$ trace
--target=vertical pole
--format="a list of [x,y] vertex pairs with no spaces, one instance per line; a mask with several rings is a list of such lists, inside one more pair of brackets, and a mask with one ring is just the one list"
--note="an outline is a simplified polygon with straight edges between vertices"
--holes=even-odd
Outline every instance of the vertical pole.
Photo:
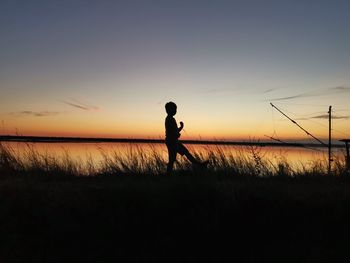
[[331,149],[332,145],[331,140],[331,116],[332,106],[329,106],[329,112],[328,110],[329,118],[329,134],[328,151],[328,175],[331,175],[331,161],[332,163]]

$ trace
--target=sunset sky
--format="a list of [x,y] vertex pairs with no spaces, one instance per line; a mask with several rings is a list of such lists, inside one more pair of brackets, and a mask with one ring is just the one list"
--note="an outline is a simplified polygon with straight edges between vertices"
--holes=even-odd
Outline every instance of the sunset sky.
[[53,136],[160,138],[164,137],[165,102],[174,101],[178,106],[177,121],[185,122],[184,139],[267,139],[264,135],[285,139],[308,138],[303,132],[270,106],[271,101],[317,137],[324,138],[328,137],[328,121],[326,117],[329,105],[333,106],[334,138],[350,138],[350,1],[328,0],[275,1],[247,0],[242,1],[172,0],[153,1],[61,0],[24,1],[4,0],[0,2],[0,134],[11,134]]

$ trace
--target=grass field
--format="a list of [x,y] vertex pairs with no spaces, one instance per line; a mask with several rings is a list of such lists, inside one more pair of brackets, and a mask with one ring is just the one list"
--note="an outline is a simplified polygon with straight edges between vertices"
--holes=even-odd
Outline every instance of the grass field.
[[349,246],[350,198],[350,181],[339,160],[339,165],[335,162],[333,176],[328,176],[324,162],[318,162],[308,170],[294,171],[284,162],[274,168],[254,149],[250,158],[232,159],[219,153],[211,156],[209,169],[205,171],[192,171],[187,163],[179,163],[175,175],[168,177],[163,175],[164,159],[153,159],[107,157],[102,168],[91,167],[90,171],[82,170],[67,157],[64,161],[45,156],[38,156],[33,152],[20,160],[4,147],[0,150],[1,170],[0,185],[0,262],[60,262],[73,260],[79,262],[195,262],[203,261],[216,262],[230,261],[247,262],[277,261],[282,262],[347,262],[350,258]]

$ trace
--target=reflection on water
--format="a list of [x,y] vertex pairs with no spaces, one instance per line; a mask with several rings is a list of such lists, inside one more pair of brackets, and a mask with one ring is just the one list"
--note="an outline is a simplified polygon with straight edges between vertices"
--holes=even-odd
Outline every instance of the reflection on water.
[[[147,158],[151,158],[154,153],[159,154],[166,162],[167,158],[167,150],[165,144],[146,144],[124,143],[28,143],[9,142],[1,144],[10,147],[17,154],[22,157],[29,152],[29,148],[40,154],[62,158],[69,156],[72,160],[80,163],[83,165],[90,161],[97,167],[104,160],[104,156],[113,156],[114,154],[127,157],[131,155],[136,155],[142,153]],[[254,150],[265,160],[273,164],[276,164],[281,161],[285,161],[289,163],[292,168],[309,167],[314,161],[322,161],[327,162],[328,156],[328,152],[326,148],[313,149],[285,147],[261,147],[233,146],[193,145],[186,145],[191,152],[199,153],[204,158],[209,158],[208,154],[212,151],[216,152],[221,151],[227,155],[232,155],[234,158],[239,157],[252,158],[252,150]],[[334,149],[333,154],[333,158],[344,158],[344,152],[338,149]],[[178,155],[178,159],[183,158]]]

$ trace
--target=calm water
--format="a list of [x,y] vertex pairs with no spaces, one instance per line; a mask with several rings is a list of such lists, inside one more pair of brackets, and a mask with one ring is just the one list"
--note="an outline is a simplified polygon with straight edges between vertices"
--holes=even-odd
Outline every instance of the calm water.
[[[165,144],[151,144],[119,143],[24,143],[13,142],[2,144],[6,146],[10,146],[17,155],[23,156],[28,153],[30,148],[41,154],[52,156],[59,158],[64,158],[68,155],[72,160],[84,164],[90,159],[97,167],[104,160],[104,156],[112,156],[115,154],[126,156],[143,154],[147,157],[151,157],[155,153],[161,155],[167,161],[167,150]],[[284,147],[255,147],[254,149],[266,160],[274,164],[282,160],[286,160],[294,169],[302,166],[308,166],[316,160],[327,161],[328,155],[328,151],[324,148],[313,149]],[[223,146],[187,145],[191,152],[201,153],[206,158],[211,150],[222,150],[225,154],[235,156],[233,157],[244,156],[248,158],[252,158],[252,148],[245,146]],[[333,149],[333,158],[344,158],[344,151],[341,149]],[[178,155],[178,159],[184,158]]]

